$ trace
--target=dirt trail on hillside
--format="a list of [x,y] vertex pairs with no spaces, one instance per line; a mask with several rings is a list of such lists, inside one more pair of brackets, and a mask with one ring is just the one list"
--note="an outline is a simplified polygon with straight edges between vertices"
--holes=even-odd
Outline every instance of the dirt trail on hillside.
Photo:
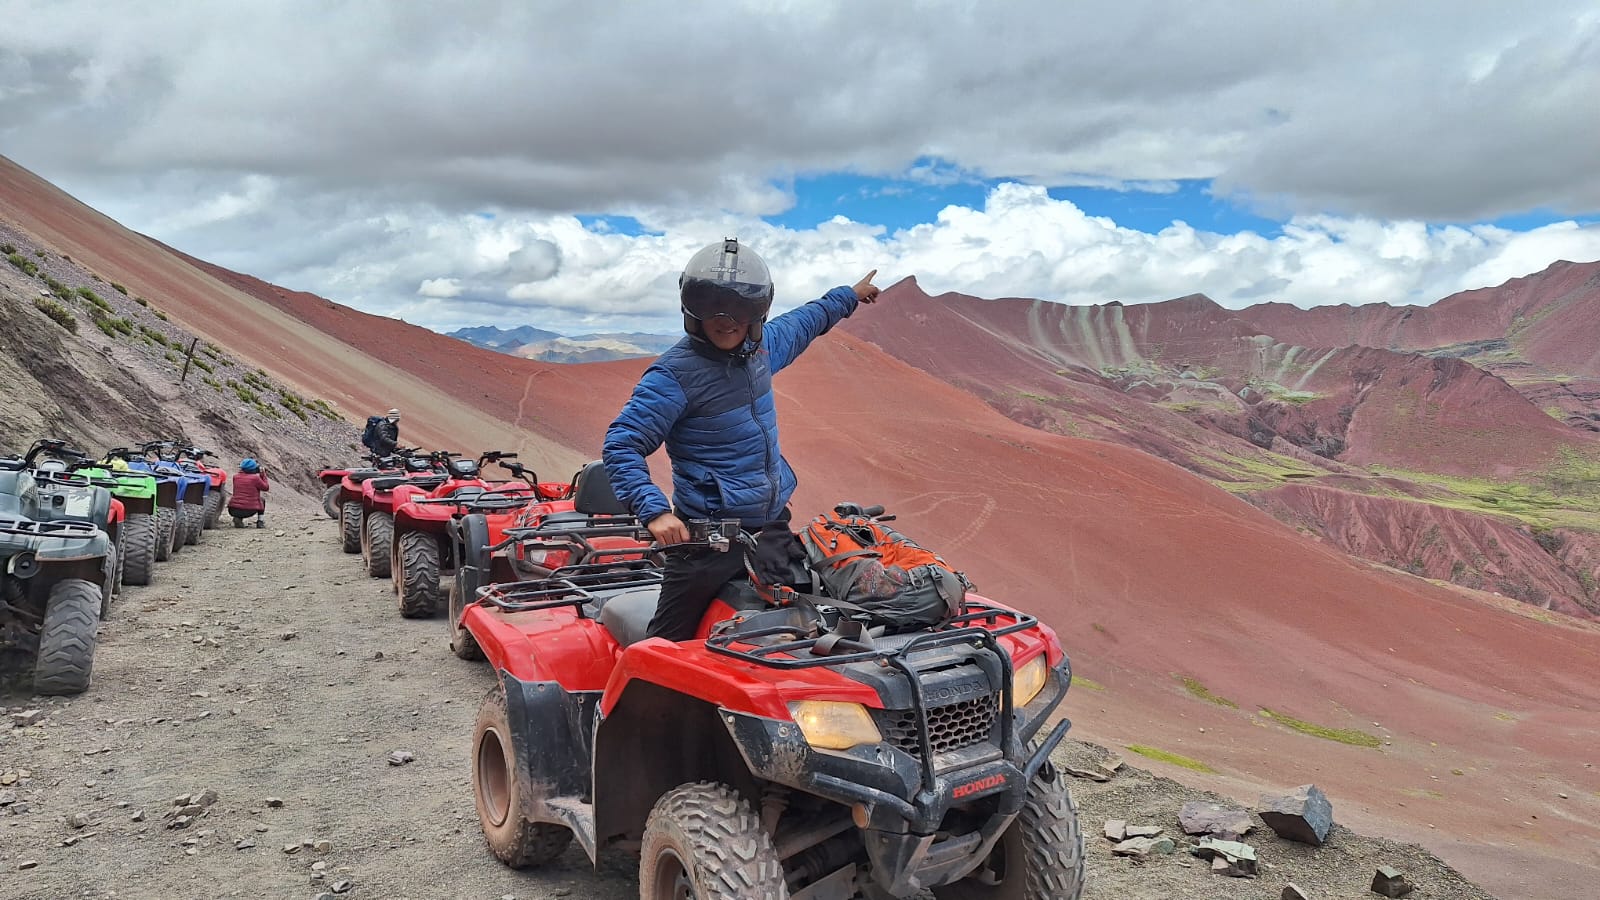
[[[23,898],[311,898],[346,885],[348,897],[627,900],[638,897],[636,862],[621,856],[595,871],[577,848],[547,869],[515,873],[488,855],[473,810],[466,758],[473,715],[494,680],[487,666],[456,660],[447,650],[443,622],[399,619],[388,580],[367,579],[357,557],[337,551],[335,528],[306,498],[274,503],[266,529],[218,529],[158,569],[155,586],[128,589],[103,628],[90,693],[60,700],[0,694],[0,708],[42,710],[40,724],[22,728],[0,719],[0,780],[10,802],[0,807],[0,896]],[[1289,844],[1260,829],[1247,838],[1262,853],[1262,876],[1256,880],[1221,879],[1183,851],[1175,810],[1201,793],[1129,767],[1109,783],[1074,782],[1089,850],[1090,898],[1278,898],[1285,883],[1295,881],[1315,898],[1374,896],[1364,891],[1377,864],[1395,865],[1419,886],[1413,898],[1488,898],[1424,851],[1339,830],[1322,850]],[[1100,832],[1107,817],[1163,826],[1180,841],[1180,852],[1138,864],[1114,858]],[[211,791],[217,799],[184,829],[168,828],[175,797]],[[1101,751],[1071,743],[1064,752],[1085,762]],[[396,749],[413,753],[415,761],[394,767],[386,759]]]

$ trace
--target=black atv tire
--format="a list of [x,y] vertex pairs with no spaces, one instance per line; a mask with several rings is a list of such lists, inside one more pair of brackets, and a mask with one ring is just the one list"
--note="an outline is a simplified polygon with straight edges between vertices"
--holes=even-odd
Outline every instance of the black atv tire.
[[130,585],[148,585],[152,583],[157,549],[158,529],[156,518],[150,514],[135,514],[126,518],[121,529],[125,549],[122,558],[122,583]]
[[198,545],[201,541],[205,525],[206,505],[185,504],[182,508],[182,513],[184,529],[183,543],[190,545]]
[[395,545],[391,567],[397,593],[400,613],[403,618],[430,618],[436,614],[439,604],[440,566],[440,549],[437,537],[429,532],[411,531],[402,535]]
[[1079,900],[1085,882],[1085,856],[1076,806],[1062,774],[1048,763],[1029,785],[1021,812],[997,843],[987,862],[960,882],[932,889],[937,900]]
[[639,880],[641,898],[652,899],[683,896],[685,887],[697,900],[780,900],[788,897],[784,873],[770,836],[762,827],[759,817],[737,791],[721,783],[699,782],[681,785],[667,792],[657,801],[648,818],[642,840]]
[[162,562],[169,560],[173,553],[173,535],[177,520],[177,510],[164,507],[158,507],[155,513],[156,532],[155,559]]
[[393,517],[390,513],[375,511],[367,515],[364,528],[363,560],[368,574],[375,578],[386,578],[390,576],[390,565],[393,548]]
[[210,490],[207,494],[204,506],[205,515],[204,524],[204,529],[214,529],[218,527],[226,502],[226,488],[217,487]]
[[40,633],[34,672],[34,692],[43,695],[81,694],[89,685],[97,636],[98,614],[102,600],[102,591],[99,585],[80,579],[64,579],[51,587]]
[[330,519],[339,520],[340,516],[340,507],[339,498],[343,486],[339,484],[334,484],[326,487],[322,495],[322,505],[325,512]]
[[461,618],[466,602],[463,598],[461,579],[458,575],[452,582],[448,592],[448,610],[451,650],[458,658],[469,661],[479,661],[485,658],[483,651],[469,630],[461,625]]
[[109,546],[102,566],[101,601],[98,613],[101,621],[108,620],[113,598],[117,590],[122,565],[123,549],[123,532],[119,527],[117,540]]
[[362,521],[363,511],[362,506],[359,502],[347,501],[341,505],[340,528],[343,553],[352,554],[362,552]]
[[471,771],[475,803],[481,826],[491,852],[509,867],[519,869],[543,865],[560,857],[573,839],[572,833],[566,826],[528,821],[522,812],[532,800],[528,773],[517,762],[504,692],[498,685],[489,694],[480,706],[475,722],[472,742]]

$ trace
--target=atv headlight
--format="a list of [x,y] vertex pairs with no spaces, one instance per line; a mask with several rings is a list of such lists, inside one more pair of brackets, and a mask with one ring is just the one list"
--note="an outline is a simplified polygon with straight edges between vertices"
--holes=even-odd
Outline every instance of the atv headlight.
[[1041,691],[1046,683],[1049,671],[1044,654],[1040,654],[1017,670],[1013,676],[1013,707],[1024,706],[1033,700]]
[[859,703],[809,700],[789,703],[790,713],[808,743],[816,749],[845,750],[863,744],[880,743],[882,738],[865,707]]

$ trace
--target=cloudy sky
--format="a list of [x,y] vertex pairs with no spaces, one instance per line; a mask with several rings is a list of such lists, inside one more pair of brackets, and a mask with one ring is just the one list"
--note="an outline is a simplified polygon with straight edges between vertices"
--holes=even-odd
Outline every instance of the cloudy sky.
[[1151,301],[1203,291],[1224,304],[1422,302],[1541,269],[1556,259],[1600,259],[1600,9],[1591,0],[1366,2],[842,2],[791,0],[593,4],[589,2],[168,2],[160,4],[0,0],[0,151],[129,226],[219,264],[432,328],[526,323],[561,331],[676,329],[675,273],[698,246],[736,234],[768,258],[785,307],[878,268],[880,285],[914,274],[926,289],[1082,303]]

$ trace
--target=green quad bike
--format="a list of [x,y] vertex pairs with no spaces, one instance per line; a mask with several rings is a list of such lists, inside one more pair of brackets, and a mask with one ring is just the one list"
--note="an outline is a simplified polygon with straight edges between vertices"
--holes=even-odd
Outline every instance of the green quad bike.
[[33,692],[49,695],[81,693],[89,687],[100,611],[108,577],[108,560],[113,551],[107,534],[89,521],[96,514],[95,503],[109,503],[109,493],[86,484],[84,478],[44,472],[45,485],[22,458],[0,458],[0,672],[19,673],[31,667]]

